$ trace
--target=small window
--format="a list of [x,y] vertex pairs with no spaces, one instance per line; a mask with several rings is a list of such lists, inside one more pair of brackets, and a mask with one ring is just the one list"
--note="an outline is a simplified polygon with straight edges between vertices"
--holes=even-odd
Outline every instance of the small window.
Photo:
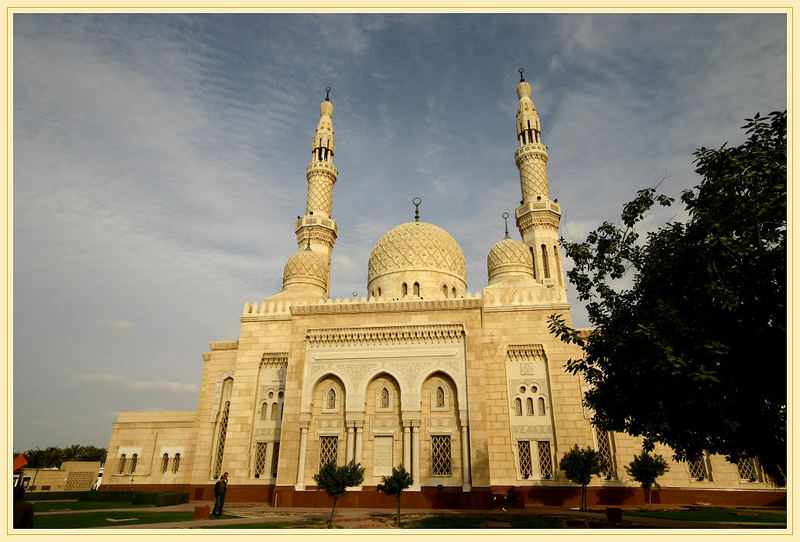
[[388,389],[384,387],[381,391],[380,394],[380,407],[383,408],[389,408],[390,404],[390,397]]
[[270,413],[270,419],[273,420],[277,420],[278,409],[278,405],[275,401],[272,405]]
[[522,402],[520,398],[516,398],[515,401],[515,415],[517,416],[521,416],[522,414]]
[[530,477],[532,473],[532,465],[530,445],[530,441],[518,441],[518,447],[519,459],[520,475],[526,479]]
[[611,444],[610,434],[605,431],[601,431],[595,428],[595,434],[597,445],[597,450],[602,456],[605,461],[605,468],[602,474],[603,474],[608,481],[616,477],[616,474],[614,466],[614,459]]
[[258,442],[256,445],[256,452],[254,468],[254,476],[258,478],[264,475],[265,466],[266,462],[266,457],[268,449],[268,442]]
[[546,245],[542,244],[541,246],[542,256],[542,261],[544,274],[546,279],[550,277],[550,272],[549,268],[547,252]]
[[413,286],[413,290],[414,296],[420,297],[420,284],[415,282]]
[[121,454],[119,458],[118,469],[118,474],[123,474],[125,470],[126,463],[127,461],[126,454]]
[[166,473],[167,469],[168,469],[169,457],[167,453],[162,454],[161,469],[161,474]]
[[532,266],[533,276],[535,280],[537,278],[536,273],[535,256],[533,247],[529,247],[532,259]]
[[378,289],[378,297],[381,297],[382,293],[380,286]]
[[431,439],[432,466],[431,471],[432,476],[451,476],[451,444],[449,435],[433,435]]
[[738,474],[740,480],[752,482],[759,481],[758,471],[754,459],[745,457],[739,460],[736,466]]
[[327,394],[326,408],[329,409],[335,409],[336,407],[336,394],[334,390],[330,389]]
[[263,402],[261,406],[260,417],[261,420],[265,420],[267,415],[267,410],[268,406],[267,402]]
[[533,402],[532,398],[527,398],[526,403],[526,415],[531,416],[535,413],[534,412]]
[[700,481],[711,481],[708,472],[706,462],[705,453],[697,459],[693,461],[688,462],[688,467],[690,476],[693,480]]
[[403,283],[402,286],[402,294],[403,296],[407,296],[408,292],[408,287],[406,283]]
[[176,453],[174,458],[173,461],[173,467],[172,471],[174,475],[176,473],[179,471],[181,459],[181,455],[180,453]]
[[138,454],[133,454],[131,458],[131,462],[130,471],[131,474],[134,474],[137,466],[138,460]]
[[449,297],[448,296],[448,289],[446,285],[443,285],[442,288],[442,293],[445,298]]
[[454,286],[452,289],[452,297],[456,298],[456,289]]
[[338,441],[338,437],[334,436],[322,436],[320,439],[320,468],[332,461],[337,462]]
[[273,478],[277,477],[278,466],[279,452],[280,445],[279,442],[274,442],[273,447],[272,459],[271,464],[271,475]]
[[539,398],[537,402],[538,409],[537,410],[537,414],[541,416],[547,415],[546,414],[546,409],[545,402],[544,398]]
[[436,407],[440,408],[444,408],[445,406],[445,396],[443,388],[441,386],[437,387],[435,396],[436,400]]
[[282,399],[284,395],[283,391],[279,391],[278,394],[278,398],[281,399]]
[[553,466],[550,448],[550,441],[538,441],[537,445],[538,445],[539,460],[540,474],[547,478],[551,477],[553,473]]

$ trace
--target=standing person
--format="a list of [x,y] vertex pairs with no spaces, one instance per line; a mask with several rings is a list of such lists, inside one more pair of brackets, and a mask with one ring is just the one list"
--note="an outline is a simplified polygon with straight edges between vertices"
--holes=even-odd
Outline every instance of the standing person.
[[214,489],[215,499],[216,499],[214,508],[211,515],[221,516],[227,489],[228,472],[225,472],[216,483]]

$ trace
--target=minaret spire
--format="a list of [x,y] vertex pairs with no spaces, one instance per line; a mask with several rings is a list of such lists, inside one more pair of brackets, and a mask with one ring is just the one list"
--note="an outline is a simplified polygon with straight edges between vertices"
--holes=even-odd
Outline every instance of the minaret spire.
[[335,221],[332,217],[333,189],[338,176],[338,171],[333,162],[335,151],[335,138],[332,120],[333,106],[330,100],[331,87],[325,87],[325,98],[320,105],[320,117],[312,139],[311,152],[311,160],[306,169],[308,188],[305,215],[297,221],[295,227],[298,249],[302,249],[304,245],[314,251],[325,255],[328,259],[328,276],[330,273],[330,261],[332,250],[339,231]]
[[520,147],[515,151],[515,161],[519,171],[522,198],[521,205],[515,210],[516,221],[524,242],[530,247],[534,262],[534,274],[537,280],[545,284],[565,288],[560,255],[558,231],[561,213],[559,204],[550,200],[549,187],[547,172],[548,150],[541,140],[541,128],[539,116],[531,99],[531,86],[523,76],[524,68],[519,68],[520,80],[516,89],[519,100],[516,118],[516,135]]

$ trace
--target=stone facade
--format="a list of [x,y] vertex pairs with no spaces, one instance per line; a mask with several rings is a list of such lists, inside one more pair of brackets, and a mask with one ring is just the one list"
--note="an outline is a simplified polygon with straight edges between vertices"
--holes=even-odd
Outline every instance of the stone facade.
[[[558,468],[559,459],[574,445],[598,449],[610,459],[606,475],[593,481],[594,491],[609,490],[606,503],[636,498],[638,484],[628,478],[623,467],[641,450],[641,441],[622,434],[597,433],[582,403],[583,383],[562,369],[569,358],[582,355],[577,347],[559,342],[547,331],[547,317],[558,312],[570,322],[558,233],[561,207],[551,199],[546,167],[548,149],[541,143],[541,128],[528,83],[522,80],[517,89],[519,100],[516,129],[519,146],[515,154],[523,200],[514,215],[523,241],[502,239],[487,253],[489,284],[482,292],[468,293],[464,257],[458,244],[445,230],[418,220],[395,227],[377,242],[368,263],[368,298],[329,299],[331,253],[339,230],[331,216],[333,188],[339,174],[332,162],[334,153],[333,108],[327,96],[320,109],[320,121],[312,142],[312,160],[307,169],[308,191],[306,213],[295,225],[299,251],[287,260],[282,291],[264,301],[244,304],[238,340],[213,342],[206,354],[196,412],[122,413],[113,427],[104,487],[168,488],[190,490],[192,498],[209,498],[215,478],[228,471],[231,500],[264,500],[281,505],[328,505],[317,497],[313,477],[325,461],[359,461],[366,469],[363,485],[349,494],[343,505],[393,506],[374,492],[382,477],[400,464],[412,473],[414,483],[405,500],[411,506],[490,506],[493,494],[514,492],[522,502],[534,504],[575,489]],[[735,466],[714,455],[694,465],[673,462],[659,484],[695,498],[699,493],[680,490],[759,490],[774,499],[757,464]],[[669,458],[670,450],[657,450]]]

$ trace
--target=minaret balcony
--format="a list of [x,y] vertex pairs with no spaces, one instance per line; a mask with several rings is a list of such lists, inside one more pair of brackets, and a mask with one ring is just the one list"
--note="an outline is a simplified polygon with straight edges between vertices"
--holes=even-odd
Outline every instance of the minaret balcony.
[[320,216],[314,216],[306,215],[297,220],[295,226],[295,232],[299,231],[302,227],[322,227],[330,230],[334,232],[334,235],[338,235],[338,227],[334,219]]
[[324,173],[333,177],[334,182],[338,176],[338,171],[334,164],[330,162],[320,161],[313,161],[307,165],[307,176],[314,173]]
[[547,149],[545,145],[538,143],[528,143],[516,149],[514,156],[517,164],[529,158],[539,158],[546,162],[548,158]]
[[561,212],[560,205],[554,201],[546,200],[542,200],[540,201],[531,201],[517,207],[515,214],[517,219],[526,214],[537,211],[549,211],[560,216]]

